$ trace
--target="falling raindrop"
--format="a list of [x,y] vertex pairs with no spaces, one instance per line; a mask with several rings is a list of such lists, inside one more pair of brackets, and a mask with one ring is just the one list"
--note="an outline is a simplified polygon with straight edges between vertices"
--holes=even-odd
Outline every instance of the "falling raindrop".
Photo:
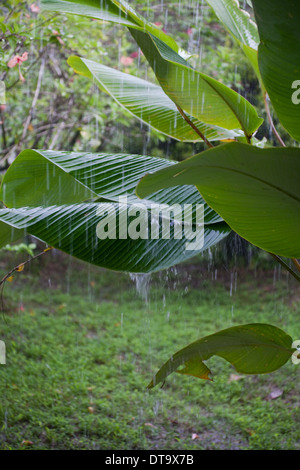
[[144,300],[146,304],[148,304],[148,300],[150,288],[151,274],[131,273],[129,273],[130,279],[134,281],[136,286],[136,291],[139,296]]

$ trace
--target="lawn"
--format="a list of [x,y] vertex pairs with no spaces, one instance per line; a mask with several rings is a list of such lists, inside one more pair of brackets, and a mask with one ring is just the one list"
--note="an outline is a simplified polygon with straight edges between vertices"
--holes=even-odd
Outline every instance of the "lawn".
[[[299,389],[300,367],[289,362],[279,371],[266,375],[238,376],[232,366],[220,358],[211,358],[208,363],[214,375],[213,383],[173,373],[162,388],[145,389],[152,375],[174,352],[197,338],[234,325],[255,322],[269,322],[283,329],[295,339],[300,339],[300,290],[292,280],[278,270],[208,269],[199,265],[187,265],[137,280],[139,294],[134,281],[128,275],[95,268],[58,253],[51,253],[34,262],[4,287],[4,310],[0,318],[0,339],[5,340],[7,349],[7,365],[0,365],[0,449],[7,449],[198,449],[300,449],[299,412]],[[3,274],[16,264],[16,258],[2,254],[0,267]]]

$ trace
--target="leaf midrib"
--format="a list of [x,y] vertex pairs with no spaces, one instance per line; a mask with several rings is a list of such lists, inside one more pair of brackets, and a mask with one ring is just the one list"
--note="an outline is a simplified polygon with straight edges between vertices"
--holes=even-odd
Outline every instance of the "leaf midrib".
[[[275,185],[256,176],[247,173],[240,170],[233,169],[215,165],[200,165],[202,169],[203,168],[212,169],[216,169],[225,171],[232,172],[245,176],[249,178],[260,182],[266,185],[271,187],[279,192],[284,194],[299,203],[300,203],[300,197],[298,197],[279,187]],[[178,174],[178,176],[191,170],[191,168],[190,168],[182,170],[183,171]],[[197,186],[197,182],[195,185]]]
[[[190,72],[191,68],[193,71],[198,73],[203,81],[222,99],[229,108],[239,123],[245,135],[249,137],[249,135],[247,132],[238,115],[232,107],[220,92],[205,78],[205,74],[202,73],[197,70],[196,70],[191,67],[190,69],[189,67],[182,64],[179,64],[171,60],[167,59],[164,58],[161,54],[155,42],[156,41],[152,39],[152,34],[148,33],[151,37],[152,42],[156,48],[158,53],[162,58],[162,59],[167,61],[175,65],[180,65]],[[232,92],[233,90],[229,88]],[[241,98],[243,98],[240,94]]]

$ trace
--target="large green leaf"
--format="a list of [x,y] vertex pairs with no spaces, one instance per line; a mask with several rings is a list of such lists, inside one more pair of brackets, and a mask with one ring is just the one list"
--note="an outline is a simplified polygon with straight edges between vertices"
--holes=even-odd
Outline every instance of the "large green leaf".
[[[4,177],[1,189],[1,196],[8,209],[1,209],[0,214],[0,221],[26,231],[49,244],[88,262],[115,270],[137,272],[148,272],[166,268],[193,256],[202,250],[186,250],[187,239],[162,239],[119,239],[119,227],[120,213],[134,208],[139,201],[134,194],[137,182],[148,171],[153,171],[175,164],[164,159],[133,155],[119,155],[26,150],[21,153],[8,170]],[[197,190],[191,186],[180,186],[171,190],[158,191],[151,199],[143,201],[147,208],[147,219],[150,223],[152,203],[176,204],[200,204],[205,203]],[[218,215],[205,204],[204,209],[204,250],[216,243],[226,236],[230,230]],[[105,216],[104,212],[99,216],[100,209],[106,209],[116,214],[116,239],[99,240],[96,232],[98,224]],[[127,197],[121,208],[118,203],[120,196]],[[158,221],[161,229],[163,220]],[[191,223],[197,223],[194,216]]]
[[259,118],[255,109],[250,103],[237,93],[216,80],[191,68],[189,64],[165,43],[155,36],[136,30],[130,28],[131,34],[137,42],[154,71],[159,82],[166,94],[178,105],[192,116],[203,122],[228,129],[242,129],[245,134],[250,137],[257,129],[261,124],[263,120]]
[[137,193],[140,197],[144,197],[161,188],[166,188],[181,184],[192,184],[196,185],[207,203],[240,235],[255,245],[273,253],[287,257],[300,258],[300,148],[272,148],[262,149],[245,144],[231,143],[208,150],[174,166],[144,177],[138,186]]
[[[109,94],[121,105],[142,121],[161,132],[177,140],[194,142],[202,140],[200,136],[190,126],[181,115],[173,101],[165,94],[161,87],[134,76],[86,59],[72,56],[67,61],[74,69],[78,73],[91,79],[98,84],[101,89]],[[244,135],[240,130],[230,131],[216,126],[208,125],[188,115],[189,120],[197,127],[206,138],[211,141],[215,140],[230,139]]]
[[262,83],[258,65],[258,56],[257,51],[259,43],[259,38],[257,26],[248,13],[240,7],[238,0],[205,0],[214,10],[217,16],[241,47],[248,58],[255,71],[257,76],[261,83]]
[[[184,237],[180,240],[173,239],[167,240],[119,239],[115,240],[109,239],[99,240],[96,233],[97,227],[102,217],[98,215],[101,208],[116,212],[116,233],[119,234],[119,224],[120,210],[117,204],[110,201],[103,203],[86,203],[70,205],[0,210],[0,220],[24,230],[52,246],[80,259],[99,266],[118,271],[147,273],[167,268],[186,260],[198,254],[200,250],[189,251],[185,249],[188,240]],[[208,248],[224,238],[229,232],[228,227],[223,223],[206,225],[204,230],[205,244],[204,249]],[[136,201],[131,200],[126,208],[133,208]],[[149,211],[147,217],[150,222]]]
[[249,137],[255,132],[262,122],[252,105],[240,95],[216,80],[192,69],[188,63],[182,56],[176,45],[170,38],[134,12],[127,3],[114,0],[107,0],[99,4],[96,0],[44,0],[43,4],[45,8],[57,11],[62,11],[96,17],[101,17],[113,8],[118,7],[120,12],[120,23],[124,14],[126,19],[135,23],[131,25],[123,22],[128,27],[153,69],[162,87],[167,95],[186,112],[204,123],[230,130],[241,129]]
[[251,19],[248,13],[240,7],[238,0],[205,0],[214,10],[217,16],[236,40],[241,44],[248,46],[255,50],[257,50],[259,42],[259,37],[256,24]]
[[299,97],[299,83],[293,84],[300,79],[300,63],[299,59],[300,41],[300,3],[296,0],[288,0],[284,1],[280,0],[253,0],[252,2],[258,27],[261,42],[258,51],[258,59],[261,76],[274,108],[282,124],[295,140],[300,141],[300,105],[292,103],[293,94],[296,93],[295,99]]
[[168,44],[170,47],[180,53],[180,51],[175,41],[163,31],[148,21],[136,12],[134,10],[128,3],[122,0],[42,0],[41,3],[42,7],[46,10],[64,13],[70,13],[78,15],[90,17],[107,21],[146,31],[158,37]]
[[215,355],[225,359],[233,365],[238,372],[246,374],[262,374],[272,372],[278,369],[286,363],[294,352],[292,348],[292,338],[279,328],[271,325],[257,323],[238,326],[222,330],[216,333],[202,338],[192,343],[176,353],[162,366],[148,386],[150,388],[165,380],[171,373],[177,370],[179,366],[184,366],[184,369],[177,371],[181,373],[194,376],[205,379],[209,379],[210,371],[203,361],[204,361]]

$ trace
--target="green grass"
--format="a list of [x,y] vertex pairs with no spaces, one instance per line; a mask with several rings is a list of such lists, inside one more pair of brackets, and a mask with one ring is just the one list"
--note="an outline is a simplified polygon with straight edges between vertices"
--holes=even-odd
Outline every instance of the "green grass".
[[[151,277],[148,304],[137,295],[134,284],[127,275],[100,270],[66,257],[48,255],[14,278],[13,282],[6,284],[4,294],[5,311],[0,318],[0,339],[6,340],[8,364],[0,366],[0,449],[189,449],[299,449],[299,386],[300,368],[290,362],[277,372],[259,376],[244,376],[240,380],[228,382],[235,369],[219,357],[207,361],[214,374],[214,383],[175,374],[168,378],[164,388],[145,389],[152,375],[172,353],[194,340],[223,328],[250,322],[269,322],[283,329],[295,339],[300,339],[300,289],[284,275],[274,283],[272,273],[246,273],[239,269],[235,291],[235,272],[220,272],[217,280],[212,280],[216,273],[202,271],[195,266],[181,266],[177,275],[174,269]],[[17,262],[10,254],[7,261],[2,259],[0,266],[3,273]],[[276,389],[282,390],[282,395],[272,401],[268,396]],[[33,445],[26,445],[22,441],[32,441]]]

